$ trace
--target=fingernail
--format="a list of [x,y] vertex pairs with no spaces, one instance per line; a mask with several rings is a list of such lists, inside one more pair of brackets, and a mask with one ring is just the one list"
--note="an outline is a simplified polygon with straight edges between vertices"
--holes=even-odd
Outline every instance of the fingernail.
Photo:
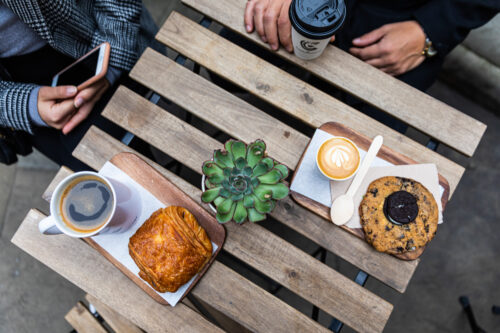
[[77,92],[77,88],[73,86],[72,87],[68,87],[67,90],[67,94],[70,95],[71,95]]
[[264,41],[263,42],[267,43],[267,38],[264,36],[263,36],[260,38]]
[[78,108],[82,105],[84,101],[83,100],[82,98],[77,98],[75,102],[75,107]]
[[275,51],[279,50],[278,49],[278,45],[274,44],[270,46],[272,47],[271,48]]
[[353,43],[357,43],[361,42],[361,38],[357,38],[353,40]]
[[288,47],[287,50],[290,54],[291,53],[293,52],[293,48],[292,47]]
[[251,32],[251,26],[250,25],[246,25],[246,28],[247,32]]

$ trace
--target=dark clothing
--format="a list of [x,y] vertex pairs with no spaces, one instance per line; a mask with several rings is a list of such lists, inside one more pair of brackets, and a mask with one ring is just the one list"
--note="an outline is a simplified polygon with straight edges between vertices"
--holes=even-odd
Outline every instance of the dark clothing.
[[[350,32],[361,33],[360,35],[351,34],[350,40],[361,35],[362,30],[366,33],[384,24],[409,20],[416,20],[422,27],[426,34],[433,42],[434,47],[438,50],[438,56],[443,57],[464,40],[470,30],[477,28],[492,19],[500,10],[500,0],[495,0],[346,0],[348,8],[348,17],[345,25]],[[359,31],[354,31],[353,27],[364,26],[366,28]]]
[[386,24],[411,20],[415,20],[420,24],[438,52],[436,57],[426,59],[420,66],[398,77],[401,80],[423,91],[427,89],[435,81],[446,55],[456,46],[463,41],[471,29],[477,28],[490,20],[494,15],[500,11],[500,0],[487,1],[475,0],[353,0],[346,0],[348,6],[347,11],[348,15],[343,29],[336,36],[336,45],[347,52],[352,45],[352,40],[380,27]]
[[[347,16],[343,28],[336,34],[335,45],[347,52],[352,46],[352,40],[380,27],[386,24],[412,20],[417,20],[439,53],[436,57],[426,59],[416,68],[397,77],[402,81],[420,90],[424,91],[428,89],[436,79],[446,55],[457,45],[463,41],[471,29],[478,27],[484,24],[500,11],[500,0],[351,0],[345,0],[347,7]],[[344,92],[339,92],[319,79],[311,77],[308,82],[330,94],[339,95],[342,101],[403,134],[407,130],[407,125],[384,112]],[[249,51],[271,62],[277,66],[286,70],[290,67],[287,62],[258,47],[254,43],[243,40],[236,34],[224,28],[221,35],[229,39]],[[213,74],[214,81],[227,89],[231,89],[228,84]]]

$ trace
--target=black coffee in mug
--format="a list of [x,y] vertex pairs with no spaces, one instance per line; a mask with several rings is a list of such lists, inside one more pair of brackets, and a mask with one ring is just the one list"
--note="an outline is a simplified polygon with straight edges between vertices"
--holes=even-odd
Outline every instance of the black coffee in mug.
[[95,231],[102,227],[109,219],[113,209],[115,199],[111,190],[107,184],[97,177],[89,175],[77,178],[66,187],[61,197],[59,210],[63,222],[71,229],[78,232],[87,233]]
[[319,57],[327,46],[331,38],[342,26],[346,17],[346,6],[344,0],[293,0],[290,6],[289,12],[289,16],[292,27],[292,39],[295,55],[300,58],[306,60],[310,60]]

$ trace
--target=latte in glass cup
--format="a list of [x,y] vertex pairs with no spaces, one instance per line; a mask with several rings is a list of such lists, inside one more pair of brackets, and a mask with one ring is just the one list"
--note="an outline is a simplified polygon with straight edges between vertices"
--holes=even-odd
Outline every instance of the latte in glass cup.
[[359,150],[355,144],[349,139],[342,137],[333,137],[323,142],[317,152],[316,159],[317,165],[321,173],[331,180],[345,180],[351,178],[357,171],[359,167],[361,158]]

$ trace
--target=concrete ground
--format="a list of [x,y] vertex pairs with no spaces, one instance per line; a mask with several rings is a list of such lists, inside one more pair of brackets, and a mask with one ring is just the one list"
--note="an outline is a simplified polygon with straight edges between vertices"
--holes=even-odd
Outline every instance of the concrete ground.
[[[471,332],[457,300],[464,293],[470,297],[479,323],[487,332],[500,332],[500,316],[491,315],[491,305],[500,303],[500,265],[497,257],[500,252],[500,229],[498,223],[500,216],[500,191],[497,186],[500,182],[500,120],[498,116],[465,98],[439,81],[429,90],[430,94],[487,124],[488,129],[474,157],[468,160],[445,147],[439,148],[443,154],[467,166],[467,170],[445,213],[445,224],[441,225],[436,238],[427,249],[406,293],[400,294],[371,278],[366,287],[394,304],[394,310],[386,328],[386,332]],[[0,264],[0,332],[69,332],[72,328],[64,321],[64,315],[85,294],[79,289],[10,243],[11,237],[30,208],[35,207],[47,212],[49,207],[40,196],[55,174],[58,167],[39,154],[34,153],[13,166],[0,166]],[[145,2],[158,22],[162,22],[178,2],[150,0]],[[306,251],[311,252],[315,249],[311,243],[278,224],[269,226],[273,232],[282,234]],[[282,298],[305,313],[310,314],[310,304],[284,289],[277,294]],[[327,263],[347,276],[354,277],[356,270],[349,264],[329,254],[327,258]],[[264,287],[267,282],[249,272],[247,276]],[[237,266],[242,266],[229,256],[223,256],[224,263]],[[327,325],[332,318],[320,312],[320,321]],[[418,134],[411,132],[412,137],[419,138]]]

